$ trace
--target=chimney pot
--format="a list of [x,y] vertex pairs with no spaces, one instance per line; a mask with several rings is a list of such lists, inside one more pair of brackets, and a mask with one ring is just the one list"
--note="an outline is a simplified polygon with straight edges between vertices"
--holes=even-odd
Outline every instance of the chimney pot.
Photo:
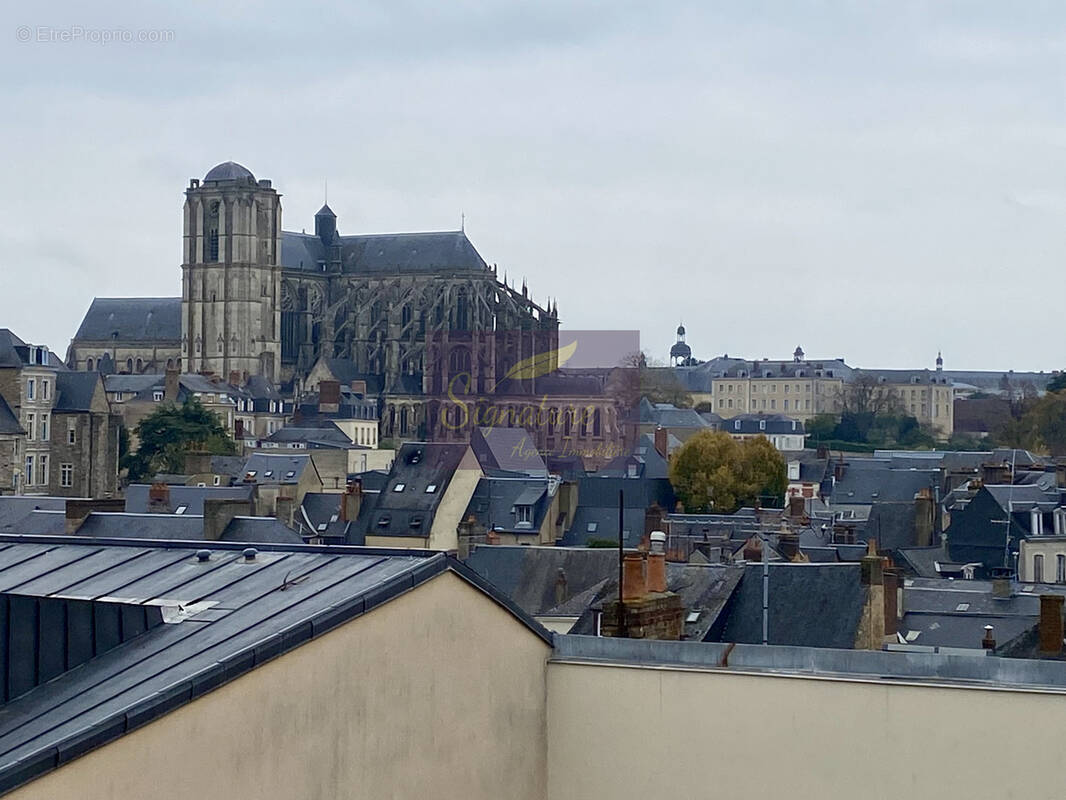
[[667,589],[666,562],[664,553],[654,551],[648,554],[647,563],[647,591],[654,593],[665,593]]

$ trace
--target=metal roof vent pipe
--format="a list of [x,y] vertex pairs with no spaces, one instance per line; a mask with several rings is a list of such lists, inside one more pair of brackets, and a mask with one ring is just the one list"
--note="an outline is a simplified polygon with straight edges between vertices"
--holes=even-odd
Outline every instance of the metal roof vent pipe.
[[202,563],[210,561],[211,551],[206,549],[201,549],[196,552],[197,561]]
[[255,561],[258,553],[258,549],[250,547],[243,550],[243,557],[246,562],[251,562]]
[[984,637],[982,640],[982,645],[983,649],[994,652],[996,645],[996,641],[994,637],[994,630],[993,626],[989,624],[984,626]]

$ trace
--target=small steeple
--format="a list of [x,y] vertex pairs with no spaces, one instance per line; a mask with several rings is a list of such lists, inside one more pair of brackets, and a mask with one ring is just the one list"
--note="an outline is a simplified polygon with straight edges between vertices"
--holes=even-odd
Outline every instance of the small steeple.
[[943,369],[943,363],[942,352],[938,351],[936,362],[936,371],[941,372]]

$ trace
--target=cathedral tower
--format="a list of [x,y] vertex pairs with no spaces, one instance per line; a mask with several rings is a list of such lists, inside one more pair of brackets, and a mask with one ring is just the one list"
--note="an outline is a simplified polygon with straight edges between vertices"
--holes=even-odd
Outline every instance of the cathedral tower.
[[192,179],[186,192],[184,219],[182,299],[182,362],[189,372],[211,372],[227,380],[259,374],[277,380],[280,374],[281,214],[280,195],[272,188],[269,180],[257,180],[247,168],[233,162],[226,162],[211,169],[202,181]]

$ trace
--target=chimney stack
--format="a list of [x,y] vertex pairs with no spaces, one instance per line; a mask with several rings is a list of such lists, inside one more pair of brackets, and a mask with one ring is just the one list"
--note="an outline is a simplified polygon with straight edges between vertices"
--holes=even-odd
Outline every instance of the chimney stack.
[[1057,594],[1042,594],[1040,598],[1039,639],[1040,654],[1046,656],[1056,656],[1061,654],[1063,650],[1064,625],[1063,620],[1063,608],[1065,596]]
[[566,573],[561,566],[557,571],[554,588],[555,602],[556,606],[560,605],[566,601],[568,595],[567,588],[568,583]]
[[164,395],[165,402],[170,403],[177,403],[179,390],[179,371],[175,368],[168,368],[165,372]]
[[203,536],[206,541],[218,541],[233,518],[240,516],[252,516],[251,501],[231,498],[213,498],[209,497],[204,499],[203,512]]
[[350,383],[350,388],[353,393],[360,395],[365,396],[367,392],[365,380],[352,380]]
[[168,484],[161,482],[156,482],[150,485],[148,503],[148,513],[170,513],[170,490]]
[[275,516],[281,523],[293,529],[297,506],[296,498],[280,495],[276,498]]
[[338,381],[333,380],[329,381],[324,380],[319,383],[318,391],[319,393],[319,413],[337,413],[339,410],[340,394],[340,385]]
[[123,512],[125,508],[125,501],[121,499],[76,499],[72,498],[65,501],[65,535],[75,535],[78,530],[90,514],[95,511],[106,512]]
[[993,568],[992,573],[992,595],[994,599],[1008,599],[1012,596],[1011,585],[1011,574],[1009,569],[1005,568]]
[[360,511],[362,499],[361,481],[357,479],[348,483],[347,487],[341,498],[341,504],[339,516],[339,520],[343,522],[352,522],[356,521]]
[[651,593],[665,593],[667,589],[666,560],[665,554],[666,542],[666,534],[661,531],[653,531],[650,535],[650,550],[647,560],[647,591]]
[[654,446],[656,451],[664,458],[668,458],[668,430],[661,426],[657,426],[654,433]]
[[622,598],[623,602],[642,599],[647,593],[647,585],[644,566],[644,560],[640,553],[626,553],[623,560],[623,575]]
[[921,488],[914,497],[915,510],[916,544],[920,547],[926,547],[932,545],[932,538],[935,522],[935,505],[932,490],[928,488]]

